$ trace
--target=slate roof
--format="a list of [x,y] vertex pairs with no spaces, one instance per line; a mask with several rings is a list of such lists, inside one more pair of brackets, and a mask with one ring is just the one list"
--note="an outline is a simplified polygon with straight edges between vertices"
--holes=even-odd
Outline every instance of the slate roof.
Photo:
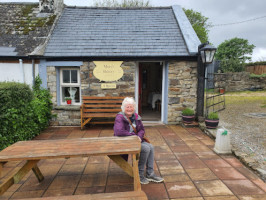
[[53,24],[55,17],[54,15],[50,15],[46,17],[39,17],[38,15],[39,11],[38,7],[39,3],[0,3],[0,57],[14,57],[27,56],[33,52],[38,46],[43,44],[49,34]]
[[95,57],[99,56],[114,57],[122,57],[171,56],[189,56],[190,54],[177,21],[172,7],[132,8],[103,8],[81,7],[66,7],[63,12],[52,34],[45,51],[44,56],[59,57]]

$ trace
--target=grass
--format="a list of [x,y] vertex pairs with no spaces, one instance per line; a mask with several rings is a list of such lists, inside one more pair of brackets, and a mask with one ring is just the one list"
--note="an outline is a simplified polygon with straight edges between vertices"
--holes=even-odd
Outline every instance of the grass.
[[[206,102],[204,103],[208,105],[208,106],[220,102],[222,102],[216,105],[215,104],[214,110],[218,110],[222,108],[223,108],[223,102],[220,101],[223,101],[225,98],[225,105],[234,104],[256,103],[260,103],[262,108],[266,108],[266,91],[238,91],[236,92],[226,92],[225,95],[215,97],[214,99],[210,99]],[[210,107],[210,111],[212,111],[214,107]],[[219,93],[213,93],[214,95]]]

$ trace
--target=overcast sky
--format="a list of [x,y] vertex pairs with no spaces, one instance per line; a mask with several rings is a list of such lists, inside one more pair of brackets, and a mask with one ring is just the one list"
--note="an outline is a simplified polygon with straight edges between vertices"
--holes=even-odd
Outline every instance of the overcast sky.
[[[253,52],[252,61],[261,61],[266,60],[266,14],[265,10],[266,6],[266,0],[197,0],[150,0],[150,4],[153,6],[164,6],[179,5],[187,9],[192,9],[196,11],[201,12],[204,16],[209,18],[209,22],[213,25],[218,25],[211,28],[209,34],[209,41],[217,47],[221,43],[226,40],[236,37],[243,38],[248,40],[250,44],[254,44],[256,47]],[[88,6],[93,6],[95,0],[64,0],[65,5]],[[38,0],[15,0],[13,1],[26,2],[30,1],[33,2],[38,2]],[[12,0],[0,0],[0,2],[9,2]],[[231,25],[220,25],[221,24],[230,24],[231,23],[235,23]]]

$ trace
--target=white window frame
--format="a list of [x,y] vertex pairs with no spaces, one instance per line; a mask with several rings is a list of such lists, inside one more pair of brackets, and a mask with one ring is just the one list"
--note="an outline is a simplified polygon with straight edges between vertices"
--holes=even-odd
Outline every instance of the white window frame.
[[[79,95],[80,101],[80,102],[74,103],[73,104],[73,100],[71,105],[81,105],[81,91],[80,76],[80,68],[76,67],[61,67],[60,70],[60,104],[63,105],[67,105],[67,102],[66,101],[62,101],[64,100],[62,96],[62,87],[77,87],[79,88],[79,92],[80,96]],[[63,83],[63,70],[77,70],[77,83]],[[71,78],[70,79],[71,81]]]

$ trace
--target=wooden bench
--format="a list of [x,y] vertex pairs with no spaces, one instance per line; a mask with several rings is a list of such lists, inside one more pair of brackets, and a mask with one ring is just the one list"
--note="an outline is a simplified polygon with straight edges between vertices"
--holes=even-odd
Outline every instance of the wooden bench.
[[[107,124],[114,123],[114,119],[113,121],[100,121],[107,118],[115,118],[117,113],[121,111],[121,106],[122,102],[125,97],[103,97],[87,96],[83,96],[82,99],[82,104],[80,108],[81,120],[81,129],[83,129],[85,125],[89,123],[92,124]],[[98,121],[90,121],[94,118],[98,118],[100,120]]]
[[[26,161],[22,167],[10,176],[0,179],[0,195],[4,193],[7,189],[15,183],[17,183],[32,169],[40,183],[45,178],[36,164],[42,159],[49,159],[94,156],[107,156],[111,159],[129,175],[134,178],[134,191],[141,190],[138,168],[138,161],[141,145],[137,136],[131,136],[129,137],[107,137],[85,138],[68,139],[48,140],[43,140],[21,141],[10,146],[0,152],[0,175],[5,162],[12,161]],[[130,164],[127,162],[120,156],[122,154],[130,154],[132,157],[132,163]]]
[[91,194],[81,195],[63,196],[50,197],[34,198],[30,198],[30,200],[103,200],[101,199],[108,200],[134,200],[146,200],[148,199],[146,195],[143,191],[131,191],[127,192],[123,192],[109,193]]

